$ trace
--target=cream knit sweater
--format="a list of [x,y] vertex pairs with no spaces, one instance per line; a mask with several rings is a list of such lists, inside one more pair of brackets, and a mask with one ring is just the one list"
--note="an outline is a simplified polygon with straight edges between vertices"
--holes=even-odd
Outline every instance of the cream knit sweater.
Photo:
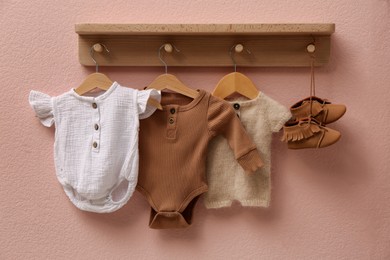
[[252,100],[242,100],[238,99],[230,102],[240,119],[247,132],[252,138],[259,152],[264,163],[263,167],[259,169],[253,174],[246,174],[234,158],[233,153],[229,147],[227,141],[222,137],[215,137],[210,144],[208,151],[207,164],[207,176],[209,189],[205,196],[204,203],[207,208],[218,208],[230,206],[234,200],[238,201],[244,206],[268,207],[270,200],[270,189],[271,141],[273,132],[278,132],[284,124],[291,116],[289,110],[263,93],[260,93],[258,97]]

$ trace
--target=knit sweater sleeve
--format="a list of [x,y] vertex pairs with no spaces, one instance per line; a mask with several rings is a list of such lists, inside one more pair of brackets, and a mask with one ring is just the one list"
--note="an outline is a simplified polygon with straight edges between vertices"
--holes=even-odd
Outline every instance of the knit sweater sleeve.
[[290,109],[288,109],[278,102],[269,97],[264,94],[263,93],[263,98],[264,104],[266,107],[266,120],[270,130],[273,132],[278,132],[283,126],[292,116],[289,110]]
[[256,146],[248,135],[236,114],[228,102],[222,100],[210,95],[208,111],[208,127],[210,135],[213,137],[220,134],[224,136],[227,140],[229,145],[233,151],[235,158],[241,166],[246,172],[253,172],[264,165],[257,150]]

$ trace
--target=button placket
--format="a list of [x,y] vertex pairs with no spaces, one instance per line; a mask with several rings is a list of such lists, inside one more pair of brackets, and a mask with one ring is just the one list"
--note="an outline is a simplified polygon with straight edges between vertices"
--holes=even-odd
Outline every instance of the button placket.
[[92,137],[92,150],[95,152],[99,152],[100,148],[100,133],[101,129],[100,122],[100,111],[99,104],[94,100],[92,104],[93,114],[93,119],[90,129],[91,127]]
[[178,106],[171,106],[167,107],[167,124],[166,137],[169,139],[175,139],[176,137],[176,133],[177,129],[176,128],[177,122]]

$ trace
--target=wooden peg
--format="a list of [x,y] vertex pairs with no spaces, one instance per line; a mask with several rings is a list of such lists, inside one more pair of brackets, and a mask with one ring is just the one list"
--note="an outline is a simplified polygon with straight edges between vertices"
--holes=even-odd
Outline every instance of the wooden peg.
[[235,47],[235,52],[237,53],[241,53],[243,51],[244,47],[242,44],[237,44]]
[[172,53],[173,49],[172,45],[170,43],[166,43],[164,46],[164,50],[168,53]]
[[313,44],[309,44],[307,47],[307,51],[310,53],[314,53],[315,51],[315,45]]
[[103,50],[103,46],[101,44],[97,43],[93,45],[93,50],[96,52],[101,53]]

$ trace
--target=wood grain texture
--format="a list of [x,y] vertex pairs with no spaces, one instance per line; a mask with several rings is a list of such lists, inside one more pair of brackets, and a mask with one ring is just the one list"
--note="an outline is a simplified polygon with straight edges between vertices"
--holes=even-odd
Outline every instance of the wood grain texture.
[[159,47],[166,43],[174,44],[181,52],[163,53],[164,59],[169,66],[211,66],[215,67],[234,66],[229,56],[229,51],[233,45],[240,43],[250,50],[251,54],[245,52],[233,54],[238,66],[253,67],[267,66],[272,67],[283,67],[310,66],[310,58],[306,50],[307,45],[316,40],[316,67],[327,64],[330,52],[330,35],[334,32],[335,24],[202,24],[172,24],[168,25],[158,24],[76,24],[76,31],[79,35],[79,59],[81,64],[88,66],[94,65],[89,53],[90,47],[97,43],[104,43],[110,51],[110,54],[104,53],[96,53],[95,58],[100,66],[163,66],[157,55]]
[[321,35],[329,35],[335,32],[335,24],[296,24],[290,23],[292,24],[75,24],[76,33],[80,35],[100,34],[109,35],[141,35],[180,34],[239,34],[262,35],[300,35],[304,34],[308,35],[312,34]]

